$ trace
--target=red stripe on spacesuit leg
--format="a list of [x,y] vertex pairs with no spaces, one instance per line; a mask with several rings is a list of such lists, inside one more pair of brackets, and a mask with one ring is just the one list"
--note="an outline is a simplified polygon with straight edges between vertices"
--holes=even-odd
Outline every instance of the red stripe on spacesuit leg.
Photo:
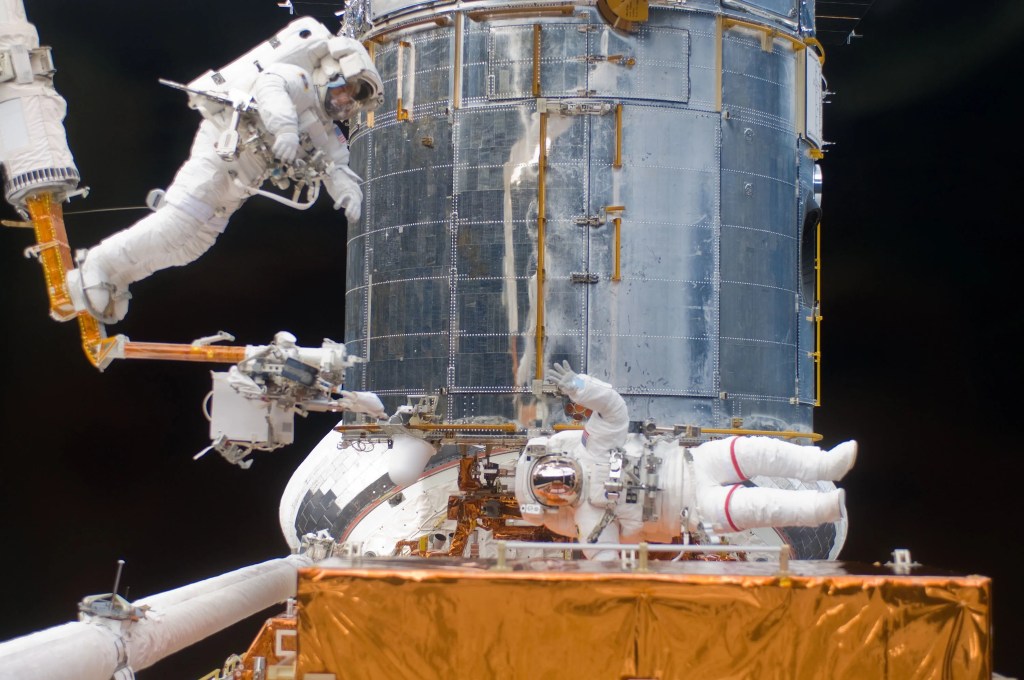
[[729,505],[732,495],[738,488],[742,486],[740,483],[732,486],[727,494],[724,505],[725,517],[730,527],[735,531],[741,531],[741,528],[734,523],[729,512]]
[[740,437],[733,437],[730,443],[730,454],[732,463],[736,472],[739,476],[740,480],[745,480],[749,478],[741,471],[736,455],[735,446],[736,442]]

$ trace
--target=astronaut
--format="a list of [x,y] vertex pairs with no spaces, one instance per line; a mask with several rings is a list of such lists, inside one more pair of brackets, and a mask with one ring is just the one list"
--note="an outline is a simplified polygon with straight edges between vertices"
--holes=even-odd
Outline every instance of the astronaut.
[[[348,222],[360,219],[362,196],[358,177],[348,168],[348,144],[336,123],[377,107],[383,101],[381,80],[362,44],[350,38],[332,35],[323,26],[307,17],[290,25],[269,42],[276,50],[261,46],[221,70],[193,81],[212,86],[229,78],[218,91],[219,100],[192,90],[191,105],[204,115],[187,161],[182,165],[156,211],[89,250],[69,279],[75,303],[107,324],[124,318],[129,301],[128,285],[166,267],[186,265],[201,256],[223,232],[231,215],[269,178],[279,184],[290,168],[318,165],[323,168],[322,179],[338,210],[344,209]],[[249,112],[250,129],[239,124],[239,111]],[[226,98],[236,106],[223,105]]]
[[[553,366],[548,379],[575,402],[593,411],[583,431],[565,431],[548,438],[532,439],[519,459],[516,489],[524,519],[547,525],[554,532],[578,537],[581,542],[608,543],[670,540],[683,530],[708,525],[717,533],[736,532],[750,528],[782,526],[816,526],[845,517],[845,491],[782,490],[743,486],[742,482],[755,475],[794,478],[809,482],[821,480],[838,481],[853,467],[857,453],[856,441],[847,441],[828,451],[765,437],[735,437],[707,442],[689,450],[689,456],[669,437],[645,443],[639,435],[628,435],[628,411],[624,400],[611,386],[592,377],[574,373],[567,362]],[[634,482],[632,500],[627,490],[628,471],[652,470],[642,456],[650,454],[657,464],[657,490],[646,505],[635,495],[641,484]],[[589,551],[594,559],[614,558],[612,551]]]

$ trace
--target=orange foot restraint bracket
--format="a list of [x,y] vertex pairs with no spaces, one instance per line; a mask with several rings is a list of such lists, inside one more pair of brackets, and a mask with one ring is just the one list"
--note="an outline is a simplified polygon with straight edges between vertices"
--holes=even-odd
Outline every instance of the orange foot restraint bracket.
[[[61,203],[48,191],[27,197],[26,205],[37,242],[25,252],[37,258],[42,266],[48,293],[51,317],[59,321],[78,320],[83,349],[90,362],[101,371],[116,358],[221,363],[237,363],[245,358],[245,347],[217,345],[219,346],[166,343],[133,342],[123,335],[107,337],[104,325],[85,311],[76,311],[67,286],[67,274],[75,268],[64,223]],[[14,226],[29,226],[17,222]]]

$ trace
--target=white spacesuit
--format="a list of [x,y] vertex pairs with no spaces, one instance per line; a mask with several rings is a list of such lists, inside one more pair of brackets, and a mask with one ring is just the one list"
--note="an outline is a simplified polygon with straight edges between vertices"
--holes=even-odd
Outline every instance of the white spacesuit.
[[[276,53],[257,49],[210,77],[197,79],[199,85],[222,83],[215,100],[192,89],[192,105],[204,114],[188,159],[180,169],[155,212],[89,250],[77,276],[69,276],[75,301],[107,324],[122,319],[128,309],[128,285],[166,267],[186,265],[201,256],[223,232],[231,215],[268,179],[279,180],[291,166],[318,163],[323,169],[323,185],[350,222],[359,220],[362,197],[358,177],[348,167],[348,143],[335,123],[376,108],[381,100],[381,80],[363,46],[350,38],[331,36],[327,29],[307,18],[294,23],[277,36]],[[251,137],[239,128],[237,109],[253,110]],[[306,41],[289,51],[287,40]]]
[[[669,541],[687,527],[690,531],[706,523],[716,532],[734,532],[757,527],[814,526],[839,520],[845,513],[845,491],[782,490],[743,486],[742,482],[755,475],[795,478],[802,481],[839,480],[854,466],[858,446],[853,441],[845,442],[826,452],[811,446],[802,446],[767,437],[735,437],[707,442],[687,451],[670,437],[648,439],[628,434],[628,413],[624,399],[609,385],[586,375],[576,375],[565,362],[554,366],[549,380],[575,402],[593,411],[583,431],[568,431],[530,441],[517,465],[516,492],[524,518],[585,542]],[[611,558],[615,554],[605,550],[589,556],[598,559]]]

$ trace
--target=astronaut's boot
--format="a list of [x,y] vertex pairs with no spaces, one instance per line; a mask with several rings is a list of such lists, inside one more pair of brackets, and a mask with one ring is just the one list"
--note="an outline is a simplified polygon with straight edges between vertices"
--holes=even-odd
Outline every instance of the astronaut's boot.
[[761,527],[816,526],[829,522],[836,522],[845,516],[845,491],[840,488],[826,493],[810,490],[785,490],[743,486],[738,484],[729,487],[717,486],[697,489],[698,509],[704,519],[710,520],[716,532],[732,532]]
[[837,445],[824,454],[828,461],[823,471],[824,475],[818,479],[836,481],[841,480],[845,475],[854,465],[857,459],[858,445],[855,440],[848,440]]
[[120,284],[110,278],[102,268],[91,262],[87,254],[84,259],[80,258],[79,268],[69,271],[67,277],[68,290],[77,311],[86,311],[104,324],[113,324],[123,319],[126,315],[131,297],[126,284]]

